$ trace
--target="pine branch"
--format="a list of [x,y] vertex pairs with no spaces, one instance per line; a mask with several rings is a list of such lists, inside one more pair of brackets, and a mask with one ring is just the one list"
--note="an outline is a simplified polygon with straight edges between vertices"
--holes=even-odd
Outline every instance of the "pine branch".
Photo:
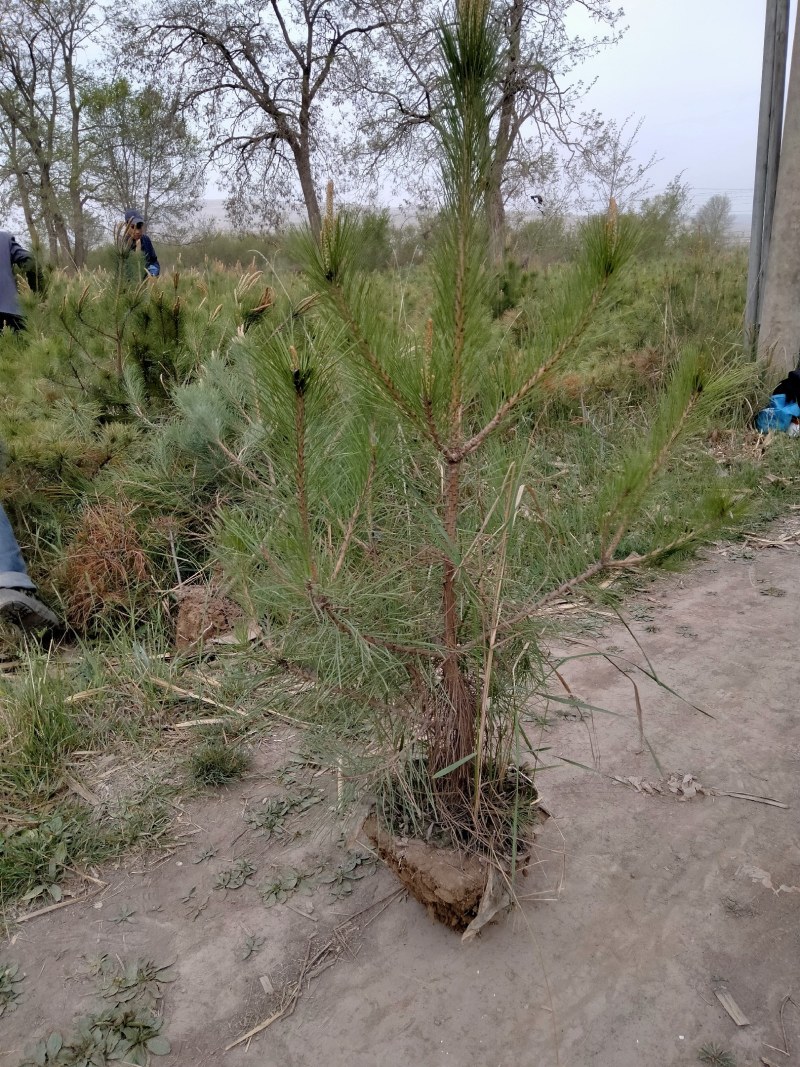
[[[623,559],[615,560],[606,553],[586,568],[579,574],[563,582],[557,587],[538,599],[530,603],[499,624],[498,630],[505,632],[535,615],[549,604],[564,597],[578,587],[609,570],[624,570],[645,564],[686,545],[700,538],[713,527],[710,523],[698,529],[687,533],[667,544],[642,555],[632,554]],[[478,638],[461,646],[458,654],[465,654],[483,645],[483,638]]]
[[450,462],[458,462],[478,449],[528,395],[544,376],[550,372],[563,358],[580,338],[590,324],[608,283],[607,277],[595,291],[575,330],[559,345],[554,353],[546,362],[536,369],[516,392],[504,402],[485,426],[459,448],[448,453],[447,457]]
[[274,472],[272,472],[272,484],[268,485],[248,468],[244,462],[219,438],[214,441],[217,446],[230,462],[239,469],[253,482],[260,487],[271,492],[275,490],[275,485]]
[[[336,694],[357,703],[366,704],[379,712],[391,715],[397,715],[401,713],[398,708],[374,697],[365,696],[362,691],[338,684],[327,679],[321,679],[317,672],[293,662],[283,657],[279,657],[276,661],[276,665],[285,671],[303,680],[313,687],[331,691]],[[413,707],[408,710],[413,712]]]
[[350,333],[353,341],[364,362],[381,384],[389,397],[404,415],[411,422],[433,441],[431,429],[425,420],[421,420],[418,415],[406,400],[398,386],[381,364],[362,331],[359,324],[352,314],[344,293],[340,285],[332,284],[330,290],[338,314]]
[[362,507],[370,492],[376,467],[376,451],[373,444],[371,451],[370,463],[366,482],[348,522],[340,549],[332,574],[332,579],[336,579],[342,566],[354,532],[356,523],[361,511]]
[[[617,506],[617,511],[621,510],[637,489],[640,495],[645,492],[665,463],[674,445],[680,436],[697,402],[697,393],[692,393],[682,411],[681,416],[652,462],[642,483],[638,485],[632,485],[626,488]],[[624,516],[603,552],[604,557],[612,557],[628,528],[628,520]],[[602,541],[605,542],[605,530]]]
[[350,622],[342,618],[338,608],[334,607],[327,595],[314,590],[313,586],[309,583],[307,590],[312,605],[324,613],[342,633],[361,641],[369,646],[391,652],[401,656],[412,657],[421,657],[429,659],[444,659],[444,651],[422,646],[410,646],[380,638],[361,632]]

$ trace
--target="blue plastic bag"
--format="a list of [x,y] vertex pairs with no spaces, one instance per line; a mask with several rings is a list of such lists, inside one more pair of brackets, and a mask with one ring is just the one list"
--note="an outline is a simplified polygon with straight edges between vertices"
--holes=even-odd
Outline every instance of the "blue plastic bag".
[[788,402],[785,394],[773,394],[770,398],[769,406],[758,413],[755,420],[755,426],[759,431],[765,433],[772,430],[788,432],[795,418],[800,418],[800,406],[794,402]]

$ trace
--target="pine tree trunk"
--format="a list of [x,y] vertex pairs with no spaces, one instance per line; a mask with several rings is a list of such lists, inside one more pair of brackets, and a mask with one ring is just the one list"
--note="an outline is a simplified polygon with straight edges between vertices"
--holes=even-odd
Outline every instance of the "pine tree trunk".
[[[468,758],[475,750],[476,711],[474,690],[463,671],[458,651],[459,622],[458,615],[457,569],[452,559],[446,558],[443,567],[442,608],[444,629],[443,640],[447,654],[442,666],[443,699],[434,701],[431,761],[432,774],[465,759],[463,764],[441,779],[440,792],[468,797],[472,771]],[[444,510],[444,526],[451,543],[455,544],[458,533],[458,515],[460,500],[460,463],[449,464],[446,472]]]

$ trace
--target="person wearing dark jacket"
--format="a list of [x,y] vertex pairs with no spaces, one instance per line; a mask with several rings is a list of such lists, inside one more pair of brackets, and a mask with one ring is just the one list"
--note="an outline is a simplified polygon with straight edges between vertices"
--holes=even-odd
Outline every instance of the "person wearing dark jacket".
[[125,252],[133,252],[143,254],[146,271],[152,276],[158,276],[160,272],[160,267],[152,241],[148,235],[144,233],[144,220],[140,213],[134,209],[127,209],[124,214],[125,225],[123,230],[122,243]]
[[[29,576],[20,550],[4,508],[0,504],[0,616],[28,629],[54,629],[60,626],[58,617],[34,595],[36,586]],[[35,283],[38,277],[34,261],[28,252],[18,244],[13,236],[0,230],[0,329],[7,328],[18,331],[24,324],[13,270],[13,266],[26,266]]]
[[13,330],[20,330],[24,325],[15,276],[13,270],[13,266],[25,266],[28,273],[35,276],[36,272],[33,259],[28,251],[22,247],[10,233],[0,230],[0,329],[7,327]]
[[800,404],[800,368],[788,372],[786,379],[785,377],[775,388],[772,395],[776,395],[781,394],[785,396],[788,403]]

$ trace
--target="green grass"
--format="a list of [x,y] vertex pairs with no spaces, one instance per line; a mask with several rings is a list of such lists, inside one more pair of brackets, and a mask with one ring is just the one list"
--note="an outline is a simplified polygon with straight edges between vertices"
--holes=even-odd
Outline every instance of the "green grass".
[[21,679],[6,685],[0,723],[0,737],[4,737],[7,749],[0,772],[0,796],[5,794],[46,801],[58,790],[62,782],[64,759],[77,746],[81,733],[75,712],[66,703],[67,695],[61,673],[51,667],[49,658],[36,658],[29,654]]
[[[159,722],[164,713],[163,704],[150,699],[141,687],[142,664],[129,645],[122,647],[119,638],[104,650],[84,648],[85,656],[63,659],[58,652],[42,655],[27,654],[17,677],[4,678],[0,720],[0,813],[0,910],[21,897],[38,906],[60,900],[62,882],[77,870],[112,859],[139,842],[157,846],[172,820],[169,798],[181,784],[178,764],[184,757],[179,749],[160,761],[156,753],[164,736]],[[117,764],[107,792],[88,804],[78,792],[94,785],[87,772],[99,757],[113,753]],[[132,759],[148,761],[152,769],[129,778],[125,769]]]
[[222,741],[205,743],[191,753],[189,764],[189,772],[194,782],[201,786],[220,787],[242,777],[249,767],[249,759],[241,749],[229,746]]

